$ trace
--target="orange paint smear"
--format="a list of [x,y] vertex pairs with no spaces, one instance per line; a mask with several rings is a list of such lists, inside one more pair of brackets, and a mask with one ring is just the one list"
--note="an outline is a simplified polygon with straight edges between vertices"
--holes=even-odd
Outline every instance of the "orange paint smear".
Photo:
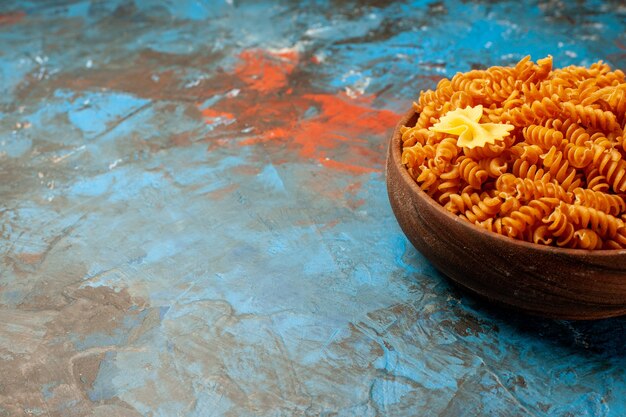
[[247,50],[240,54],[241,63],[235,68],[235,74],[251,88],[251,89],[265,93],[285,87],[288,83],[288,77],[292,72],[296,66],[299,58],[297,52],[292,51],[273,53],[261,50]]
[[371,167],[367,167],[350,164],[345,163],[328,159],[330,160],[324,160],[320,161],[323,165],[327,167],[332,168],[343,171],[349,172],[356,175],[365,174],[375,172],[378,170]]
[[[300,109],[300,117],[309,107],[313,106],[319,109],[319,114],[310,119],[292,121],[288,120],[284,126],[268,129],[259,136],[243,141],[241,145],[251,145],[257,143],[276,141],[285,141],[298,148],[298,155],[303,158],[316,160],[326,167],[345,171],[355,174],[375,172],[378,168],[357,163],[358,161],[377,160],[380,156],[377,151],[369,149],[365,137],[370,136],[384,136],[390,128],[397,122],[399,115],[390,111],[372,109],[348,100],[344,97],[324,94],[304,95],[300,101],[296,103]],[[351,155],[350,161],[340,161],[333,157],[332,151],[338,148],[348,148],[341,153]]]
[[299,59],[299,55],[297,51],[292,49],[286,49],[288,50],[284,50],[275,52],[269,52],[269,55],[279,57],[285,60],[297,63]]
[[265,131],[262,136],[248,139],[241,141],[240,144],[242,146],[247,146],[257,144],[257,143],[268,142],[289,138],[291,133],[291,129],[280,127],[275,128],[271,129]]
[[26,15],[26,13],[22,11],[15,11],[17,12],[0,13],[0,25],[10,25],[15,24],[21,21]]
[[230,120],[234,119],[234,115],[230,113],[217,111],[213,109],[209,108],[207,108],[200,111],[205,118],[210,118],[212,119],[222,117]]
[[317,162],[325,167],[358,175],[379,171],[384,163],[384,144],[389,133],[400,117],[396,112],[372,108],[374,96],[362,96],[354,100],[343,93],[332,94],[322,93],[312,94],[299,88],[297,82],[289,86],[289,77],[300,62],[298,53],[292,50],[273,52],[258,50],[251,50],[240,53],[241,62],[234,71],[232,83],[246,85],[237,96],[221,100],[210,109],[200,110],[206,119],[218,117],[238,118],[231,128],[242,130],[252,125],[254,136],[236,142],[241,146],[252,146],[262,144],[273,152],[273,162],[293,160],[292,153],[296,154],[299,158]]
[[371,97],[366,97],[360,101],[348,100],[345,95],[339,96],[316,94],[318,95],[305,95],[304,98],[313,100],[320,105],[325,124],[330,125],[339,130],[344,131],[354,137],[358,138],[360,134],[366,133],[377,134],[384,133],[397,122],[399,115],[391,111],[373,109],[362,105],[365,103],[369,104]]

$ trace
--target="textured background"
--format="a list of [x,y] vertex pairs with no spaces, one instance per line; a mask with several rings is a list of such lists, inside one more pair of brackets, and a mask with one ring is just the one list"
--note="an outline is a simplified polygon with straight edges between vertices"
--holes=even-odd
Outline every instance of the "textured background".
[[441,77],[484,66],[512,64],[528,53],[535,59],[552,53],[556,66],[587,65],[599,59],[626,70],[626,7],[619,1],[452,1],[438,2],[334,1],[98,1],[0,1],[0,417],[9,416],[469,416],[626,416],[626,319],[581,323],[532,319],[491,308],[453,288],[409,245],[396,223],[387,200],[383,171],[385,144],[394,124],[423,88],[432,88]]

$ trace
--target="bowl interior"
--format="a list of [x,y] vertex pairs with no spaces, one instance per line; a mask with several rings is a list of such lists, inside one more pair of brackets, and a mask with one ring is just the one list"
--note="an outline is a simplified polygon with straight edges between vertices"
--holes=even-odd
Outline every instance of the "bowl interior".
[[491,232],[468,222],[448,211],[419,187],[417,183],[413,180],[404,166],[401,162],[402,146],[400,127],[404,126],[413,127],[416,123],[419,116],[415,111],[412,110],[405,114],[394,130],[394,134],[391,140],[394,147],[389,149],[389,156],[401,169],[403,181],[407,183],[408,187],[435,210],[441,211],[451,221],[458,222],[461,227],[468,229],[468,233],[477,233],[485,235],[487,239],[492,239],[508,244],[515,245],[533,250],[543,251],[557,255],[565,255],[603,258],[608,257],[614,259],[626,257],[626,249],[618,250],[592,250],[564,248],[537,244],[530,242],[514,239],[510,237]]

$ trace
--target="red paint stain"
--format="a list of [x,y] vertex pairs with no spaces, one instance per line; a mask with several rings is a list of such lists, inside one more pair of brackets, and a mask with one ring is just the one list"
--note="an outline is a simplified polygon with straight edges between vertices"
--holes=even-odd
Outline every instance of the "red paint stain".
[[318,95],[305,95],[304,98],[309,98],[318,103],[322,112],[321,117],[323,124],[348,135],[352,138],[359,138],[361,133],[370,132],[374,134],[385,133],[387,129],[397,123],[399,115],[390,111],[373,109],[367,106],[371,103],[372,97],[365,97],[358,100],[351,100],[344,95],[338,96],[316,94]]
[[[127,92],[155,100],[177,98],[183,98],[193,103],[186,113],[189,117],[200,117],[214,127],[202,140],[207,143],[207,151],[235,145],[254,146],[264,153],[271,153],[272,163],[293,162],[295,157],[334,170],[339,170],[357,175],[381,170],[384,163],[386,141],[400,115],[393,112],[374,108],[374,96],[351,98],[340,92],[331,93],[315,91],[310,59],[303,60],[295,49],[276,51],[254,49],[241,52],[238,63],[232,71],[220,71],[192,88],[181,88],[180,71],[170,70],[156,72],[159,76],[158,83],[148,76],[154,68],[181,67],[203,67],[218,58],[210,54],[206,56],[181,56],[152,52],[141,52],[133,62],[118,62],[120,69],[112,72],[110,68],[95,69],[62,75],[52,81],[51,89],[64,88],[74,90],[101,88]],[[172,137],[171,144],[177,146],[189,146],[192,137]],[[34,97],[39,90],[26,87],[19,91],[18,97]],[[201,103],[218,96],[220,100],[205,109]]]
[[230,117],[238,119],[231,127],[240,131],[251,127],[250,136],[238,142],[239,146],[254,146],[261,145],[271,151],[274,163],[293,160],[293,156],[284,157],[285,153],[316,162],[325,167],[358,175],[379,171],[384,163],[384,150],[388,134],[401,116],[395,112],[373,108],[374,96],[366,96],[353,99],[342,93],[331,94],[325,93],[311,94],[306,80],[289,78],[300,63],[298,53],[294,51],[274,52],[251,50],[240,53],[241,62],[235,69],[230,84],[246,85],[237,96],[225,98],[208,109],[201,110],[204,117],[210,120],[216,117]]
[[235,74],[252,89],[261,92],[265,93],[285,87],[288,83],[288,77],[296,66],[298,62],[298,54],[294,51],[280,52],[274,53],[262,50],[245,50],[240,55],[241,63],[235,68]]
[[239,144],[243,146],[253,145],[257,143],[278,140],[284,139],[288,139],[291,130],[281,127],[277,127],[272,129],[266,130],[261,137],[256,137],[244,140]]
[[298,52],[294,49],[286,49],[285,50],[275,51],[273,52],[269,52],[270,55],[282,58],[289,61],[298,63],[296,62],[299,60],[299,56]]
[[200,111],[205,118],[215,119],[216,118],[225,118],[230,120],[234,119],[234,115],[230,113],[217,111],[213,109],[209,108],[207,108]]
[[325,160],[321,161],[322,165],[326,166],[326,167],[348,172],[357,175],[375,172],[378,170],[372,167],[361,166],[345,163],[328,159],[330,160]]
[[[379,167],[371,164],[372,161],[382,160],[378,149],[372,149],[365,138],[375,136],[385,137],[389,129],[397,122],[399,115],[391,111],[373,109],[364,105],[369,100],[355,101],[343,95],[315,94],[305,94],[290,103],[295,106],[298,114],[295,120],[291,118],[281,122],[282,126],[268,129],[257,136],[244,141],[241,145],[250,145],[255,143],[276,141],[286,143],[290,148],[295,148],[301,158],[316,160],[324,166],[356,174],[375,172]],[[309,108],[317,109],[318,114],[310,119],[303,118],[304,114]]]
[[26,15],[26,13],[22,11],[14,11],[16,12],[0,13],[0,25],[10,25],[15,24],[21,21]]

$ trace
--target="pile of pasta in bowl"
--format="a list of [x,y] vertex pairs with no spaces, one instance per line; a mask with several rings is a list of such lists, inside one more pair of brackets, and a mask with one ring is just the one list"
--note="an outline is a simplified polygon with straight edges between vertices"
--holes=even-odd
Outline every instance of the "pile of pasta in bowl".
[[624,73],[600,62],[587,67],[571,66],[553,70],[551,56],[534,62],[527,56],[514,67],[494,67],[457,74],[451,79],[441,79],[436,89],[422,92],[414,107],[419,116],[415,126],[402,126],[402,162],[419,187],[449,211],[480,227],[505,236],[538,244],[581,249],[626,249],[626,142],[624,130],[626,119],[626,83]]

